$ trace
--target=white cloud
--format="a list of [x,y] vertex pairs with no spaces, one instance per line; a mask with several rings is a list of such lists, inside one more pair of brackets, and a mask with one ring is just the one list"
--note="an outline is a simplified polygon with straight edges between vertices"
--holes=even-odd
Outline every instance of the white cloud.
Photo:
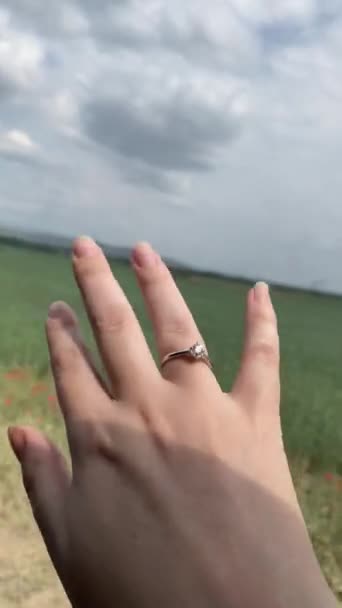
[[76,7],[69,3],[65,4],[62,4],[60,15],[61,30],[66,34],[71,35],[77,36],[82,35],[87,35],[89,28],[89,23],[85,15],[79,10],[77,6]]
[[0,152],[11,152],[25,155],[29,155],[33,153],[37,150],[38,146],[32,140],[29,134],[23,131],[15,129],[13,129],[3,133],[0,133]]
[[33,141],[28,133],[17,129],[12,129],[2,133],[0,131],[0,160],[9,163],[14,163],[29,167],[33,170],[47,165],[41,153],[39,145]]
[[43,55],[42,45],[35,36],[21,32],[11,26],[8,14],[4,12],[0,14],[0,97],[1,95],[1,90],[11,92],[16,90],[29,88],[36,84],[39,78]]
[[52,93],[42,100],[42,107],[52,122],[55,128],[66,135],[73,136],[79,133],[79,110],[78,103],[73,92],[69,89],[63,89]]
[[237,9],[244,17],[257,23],[271,23],[288,20],[291,20],[303,22],[312,20],[316,16],[318,8],[317,4],[319,0],[232,0]]
[[2,138],[3,143],[4,141],[9,146],[13,146],[16,150],[31,151],[37,146],[33,142],[28,134],[24,132],[19,130],[13,129],[4,134]]
[[[115,239],[115,220],[120,223],[120,242],[146,237],[165,248],[165,252],[228,271],[279,276],[308,283],[314,279],[317,268],[322,275],[324,252],[338,246],[342,181],[339,160],[342,150],[342,6],[340,0],[324,3],[319,0],[184,0],[116,0],[73,0],[50,3],[39,0],[3,0],[0,16],[0,160],[20,162],[20,180],[14,163],[0,163],[0,196],[17,210],[21,199],[39,202],[40,214],[33,219],[55,226],[86,230],[86,223],[99,234]],[[336,266],[326,272],[327,285],[342,285]],[[204,240],[209,244],[201,259],[194,256],[197,243]],[[272,241],[272,257],[266,251]],[[172,250],[176,233],[177,251]]]

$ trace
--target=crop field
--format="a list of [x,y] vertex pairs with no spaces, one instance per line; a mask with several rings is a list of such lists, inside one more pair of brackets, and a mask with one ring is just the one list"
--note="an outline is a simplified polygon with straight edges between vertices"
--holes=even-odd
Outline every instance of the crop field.
[[[30,510],[21,482],[19,466],[9,448],[6,431],[9,424],[20,423],[36,425],[66,449],[63,425],[50,372],[44,325],[49,304],[55,300],[65,300],[78,312],[88,344],[95,351],[95,346],[72,274],[69,257],[61,253],[50,253],[0,244],[0,472],[0,605],[4,608],[62,608],[68,605],[31,516]],[[307,293],[273,287],[271,293],[278,317],[281,343],[282,419],[285,442],[296,487],[314,545],[327,579],[342,603],[342,298]],[[193,313],[206,340],[218,379],[225,390],[229,389],[238,367],[242,341],[245,298],[248,287],[247,283],[188,273],[175,273],[175,278]],[[125,262],[111,262],[113,270],[135,308],[152,348],[152,335],[133,273]]]

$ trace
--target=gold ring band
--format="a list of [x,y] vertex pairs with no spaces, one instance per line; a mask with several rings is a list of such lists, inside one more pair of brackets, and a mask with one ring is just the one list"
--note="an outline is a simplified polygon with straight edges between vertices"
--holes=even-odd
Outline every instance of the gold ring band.
[[189,348],[177,351],[172,352],[166,355],[163,359],[161,363],[161,368],[168,362],[174,359],[182,357],[187,357],[192,359],[196,361],[202,361],[207,364],[210,369],[212,369],[212,365],[206,348],[204,344],[198,342]]

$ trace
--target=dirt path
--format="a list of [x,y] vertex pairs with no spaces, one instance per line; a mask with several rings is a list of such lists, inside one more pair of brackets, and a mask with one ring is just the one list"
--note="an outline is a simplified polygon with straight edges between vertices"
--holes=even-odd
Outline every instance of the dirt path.
[[67,608],[69,604],[58,580],[50,564],[37,532],[30,530],[23,532],[6,526],[6,530],[1,524],[0,531],[0,604],[2,608],[49,608]]
[[4,433],[5,429],[0,428],[1,433],[0,442],[0,604],[1,608],[70,608],[70,604],[67,600],[58,578],[54,572],[39,533],[33,520],[28,502],[21,481],[19,469],[10,453]]

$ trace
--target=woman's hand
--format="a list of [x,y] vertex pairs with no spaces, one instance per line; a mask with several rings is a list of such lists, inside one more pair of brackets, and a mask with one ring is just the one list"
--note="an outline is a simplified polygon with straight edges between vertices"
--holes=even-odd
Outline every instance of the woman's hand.
[[[135,315],[99,247],[89,239],[81,238],[74,244],[73,267],[110,381],[101,380],[81,339],[75,315],[65,303],[53,304],[47,323],[47,335],[56,387],[66,427],[72,461],[72,475],[57,448],[34,428],[15,428],[9,430],[10,440],[22,466],[23,477],[34,514],[52,560],[74,608],[158,608],[242,608],[306,608],[336,605],[319,568],[296,497],[282,441],[279,411],[279,350],[276,318],[266,284],[258,284],[248,294],[245,343],[240,372],[230,394],[224,394],[207,364],[178,358],[166,364],[161,373],[153,359]],[[160,358],[172,351],[186,348],[203,339],[166,266],[150,247],[143,243],[134,250],[133,264],[153,325]]]

